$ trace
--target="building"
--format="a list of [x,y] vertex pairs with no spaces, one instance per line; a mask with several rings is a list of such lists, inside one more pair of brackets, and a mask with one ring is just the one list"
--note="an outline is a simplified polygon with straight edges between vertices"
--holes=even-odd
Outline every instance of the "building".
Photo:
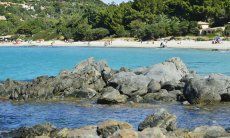
[[199,25],[201,29],[208,29],[209,27],[209,23],[200,21],[198,23],[198,27]]

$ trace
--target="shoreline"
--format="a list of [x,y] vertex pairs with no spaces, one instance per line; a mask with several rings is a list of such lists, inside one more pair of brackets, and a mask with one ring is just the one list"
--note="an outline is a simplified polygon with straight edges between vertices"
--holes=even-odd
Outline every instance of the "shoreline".
[[[27,42],[20,42],[19,44],[15,44],[12,42],[0,43],[0,47],[53,47],[94,47],[113,48],[161,48],[160,45],[162,41],[142,41],[144,42],[133,41],[122,39],[116,39],[112,41],[110,45],[104,45],[109,41],[103,40],[85,42],[81,41],[69,43],[62,41],[56,40],[58,41],[47,41],[39,42],[33,41],[29,43]],[[182,41],[176,40],[171,40],[166,43],[168,49],[169,48],[173,48],[188,49],[192,49],[211,50],[230,50],[230,41],[223,41],[222,43],[218,44],[212,44],[212,41],[204,41],[184,40],[180,40]]]

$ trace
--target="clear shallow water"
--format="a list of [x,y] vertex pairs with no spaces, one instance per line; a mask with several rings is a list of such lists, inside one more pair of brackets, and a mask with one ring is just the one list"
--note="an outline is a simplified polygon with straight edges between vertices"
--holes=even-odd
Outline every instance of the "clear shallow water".
[[[29,104],[15,105],[8,102],[0,102],[0,131],[5,131],[24,126],[32,126],[36,124],[42,123],[49,122],[55,125],[60,128],[66,127],[71,128],[75,128],[87,125],[95,125],[98,123],[108,119],[113,119],[128,122],[136,128],[141,121],[143,121],[146,116],[151,114],[155,112],[160,107],[146,108],[140,108],[118,107],[112,107],[95,105],[94,107],[82,107],[75,104],[59,103],[33,104]],[[230,106],[225,106],[216,108],[211,111],[207,111],[198,109],[187,109],[182,106],[178,105],[173,105],[169,106],[164,105],[160,106],[169,110],[169,111],[177,116],[178,127],[184,128],[188,128],[192,129],[195,127],[203,125],[220,125],[226,128],[230,126]]]
[[[105,59],[112,68],[118,69],[123,66],[131,68],[134,68],[142,66],[147,66],[161,62],[172,57],[180,57],[187,65],[190,69],[195,70],[200,74],[219,73],[230,75],[230,52],[219,52],[184,49],[151,49],[129,48],[109,48],[65,47],[41,48],[43,47],[29,48],[23,47],[25,48],[0,47],[0,80],[4,80],[8,78],[19,80],[29,80],[41,75],[55,75],[64,69],[72,69],[76,64],[85,59],[90,57],[94,57],[98,60]],[[137,125],[148,115],[155,112],[156,108],[149,108],[143,109],[118,107],[120,108],[98,106],[92,107],[82,107],[75,104],[58,103],[34,104],[27,104],[15,105],[8,102],[0,102],[0,131],[8,130],[24,126],[31,126],[39,123],[50,122],[60,128],[65,127],[73,128],[87,125],[96,124],[104,120],[113,119],[129,122],[137,128]],[[164,108],[166,108],[178,117],[178,127],[191,128],[202,125],[221,125],[225,127],[230,127],[230,106],[225,106],[219,107],[211,111],[187,109],[179,105],[169,105]]]
[[134,68],[142,66],[147,66],[161,62],[162,62],[169,58],[174,57],[180,57],[187,65],[191,69],[196,71],[201,74],[218,73],[222,73],[230,76],[230,51],[206,51],[187,49],[169,49],[129,48],[98,48],[76,47],[38,47],[34,48],[22,47],[18,48],[12,47],[0,47],[0,80],[4,80],[8,78],[19,80],[29,80],[42,75],[54,75],[58,74],[61,70],[66,69],[72,69],[77,63],[90,57],[95,57],[96,61],[97,60],[105,59],[113,69],[118,69],[123,66],[131,68]]

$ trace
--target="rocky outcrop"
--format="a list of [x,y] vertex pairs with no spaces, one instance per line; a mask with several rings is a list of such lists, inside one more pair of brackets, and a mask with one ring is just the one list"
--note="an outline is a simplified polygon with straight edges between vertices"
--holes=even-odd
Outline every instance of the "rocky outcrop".
[[114,104],[125,103],[128,101],[140,103],[142,102],[147,103],[153,103],[157,101],[170,102],[178,101],[183,103],[198,104],[203,104],[201,105],[223,102],[230,102],[230,77],[222,75],[211,75],[208,77],[203,77],[199,76],[194,73],[190,73],[184,63],[178,58],[172,58],[164,62],[148,67],[144,67],[132,70],[123,68],[117,71],[112,70],[104,61],[96,61],[92,58],[89,59],[80,63],[71,71],[63,71],[55,77],[44,76],[38,77],[31,81],[26,82],[9,80],[9,79],[0,83],[0,97],[7,98],[14,100],[39,100],[73,98],[80,100],[84,100],[95,101],[101,104]]
[[221,137],[225,138],[230,137],[230,133],[220,126],[202,126],[198,127],[191,131],[184,129],[176,128],[175,124],[176,120],[174,115],[169,114],[167,111],[163,110],[157,113],[146,118],[139,126],[139,128],[142,127],[139,131],[134,130],[132,126],[125,122],[116,121],[112,120],[108,120],[98,124],[97,126],[87,126],[79,128],[74,129],[70,129],[66,128],[60,129],[56,128],[50,124],[37,125],[32,127],[22,127],[18,129],[7,132],[0,133],[0,137],[26,137],[30,138],[31,137],[56,138],[71,138],[75,137],[80,138],[217,138]]
[[189,79],[186,84],[184,90],[184,95],[188,101],[192,104],[211,104],[222,101],[229,101],[230,85],[230,78],[222,75],[211,75],[206,78],[197,76],[197,77]]

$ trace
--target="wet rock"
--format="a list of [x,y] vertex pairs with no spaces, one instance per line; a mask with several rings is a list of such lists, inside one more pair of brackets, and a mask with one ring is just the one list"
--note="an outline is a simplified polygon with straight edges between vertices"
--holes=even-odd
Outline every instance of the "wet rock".
[[132,129],[132,126],[130,124],[123,122],[121,122],[110,120],[103,122],[102,123],[98,125],[97,129],[97,133],[103,138],[105,138],[115,133],[116,131],[126,129]]
[[121,67],[119,71],[120,72],[130,72],[130,69],[129,69],[125,67]]
[[83,98],[90,99],[97,95],[97,92],[95,90],[88,88],[83,89],[77,90],[74,92],[76,97],[79,98]]
[[152,127],[157,127],[165,129],[168,131],[172,131],[176,129],[177,128],[176,125],[176,116],[173,115],[169,113],[163,109],[160,110],[160,111],[155,114],[148,116],[144,121],[139,124],[138,129],[140,131],[144,130],[145,128]]
[[189,80],[186,84],[184,91],[184,94],[187,100],[192,104],[211,104],[222,101],[221,100],[221,94],[222,96],[223,101],[227,99],[224,95],[227,95],[228,91],[228,87],[230,86],[230,79],[224,76],[218,75],[210,75],[208,78],[198,77],[193,78]]
[[151,80],[149,84],[148,85],[148,93],[153,93],[158,92],[161,88],[161,84],[158,82],[154,80]]
[[221,97],[221,101],[226,102],[230,102],[230,90],[229,88],[228,93],[225,93],[220,95]]
[[166,137],[163,133],[159,127],[154,127],[152,128],[147,128],[140,132],[139,133],[139,138],[166,138]]
[[12,131],[8,133],[2,134],[4,138],[5,137],[15,137],[30,138],[38,136],[45,136],[49,137],[53,134],[50,134],[57,129],[55,128],[50,124],[44,124],[42,125],[36,125],[32,127],[22,127],[18,129]]
[[162,86],[162,89],[165,89],[169,91],[178,90],[179,89],[180,91],[181,87],[182,87],[184,86],[180,86],[179,82],[171,81],[167,81],[169,82],[165,82]]
[[131,72],[120,72],[116,74],[115,74],[114,78],[110,81],[110,84],[116,84],[116,85],[122,93],[123,94],[130,96],[130,97],[136,95],[142,95],[147,93],[147,86],[150,81],[151,80],[142,75],[136,75],[135,73]]
[[161,89],[159,92],[155,93],[150,93],[146,94],[143,98],[144,98],[144,102],[149,103],[154,103],[156,101],[173,102],[177,101],[177,94],[182,93],[179,91],[173,91],[169,92],[166,90],[165,89]]
[[136,103],[139,103],[143,101],[143,98],[141,96],[137,95],[134,96],[129,99],[129,101],[132,101]]
[[22,90],[26,87],[23,87],[28,84],[25,82],[14,81],[9,79],[8,79],[2,83],[0,87],[0,93],[1,97],[9,98],[13,100],[16,100],[27,99],[28,95],[27,93]]
[[54,77],[43,76],[39,77],[33,80],[32,83],[30,83],[27,85],[25,90],[22,91],[25,92],[28,94],[29,94],[29,98],[33,99],[34,98],[40,98],[49,99],[53,97],[54,97],[54,92],[53,94],[55,87],[56,83],[56,79]]
[[112,87],[106,87],[108,88],[104,88],[102,91],[102,94],[97,101],[97,103],[102,104],[110,104],[125,103],[127,100],[127,96],[123,95],[120,94],[120,92]]

